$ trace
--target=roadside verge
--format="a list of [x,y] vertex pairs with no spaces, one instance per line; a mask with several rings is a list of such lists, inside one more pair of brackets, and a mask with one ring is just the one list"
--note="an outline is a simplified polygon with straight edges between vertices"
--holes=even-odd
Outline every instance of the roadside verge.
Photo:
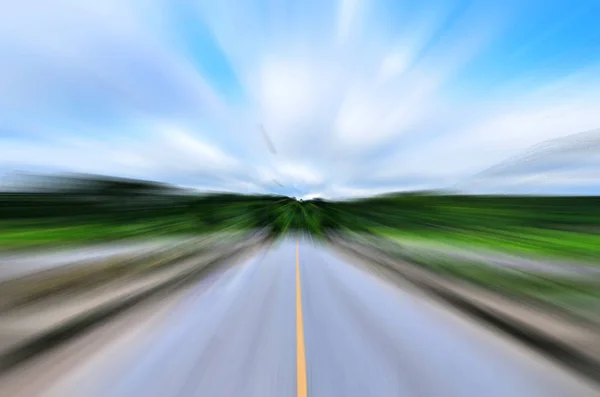
[[333,247],[356,258],[364,260],[364,265],[387,280],[394,282],[408,282],[431,295],[484,322],[492,325],[547,356],[575,370],[596,382],[600,382],[600,330],[591,324],[565,317],[551,310],[530,306],[504,295],[439,275],[432,271],[393,257],[382,250],[366,244],[347,240],[339,236],[330,236],[329,240]]
[[161,271],[151,273],[140,279],[116,282],[91,291],[59,298],[57,301],[45,300],[37,304],[2,313],[0,317],[0,375],[14,368],[26,360],[65,341],[157,293],[170,291],[197,280],[226,261],[234,262],[245,255],[256,251],[269,242],[264,237],[255,235],[233,245],[187,257],[180,262]]

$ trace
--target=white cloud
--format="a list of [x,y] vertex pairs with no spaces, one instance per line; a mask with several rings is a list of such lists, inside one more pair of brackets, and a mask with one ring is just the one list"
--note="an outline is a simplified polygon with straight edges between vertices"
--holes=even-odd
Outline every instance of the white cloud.
[[166,127],[161,132],[163,145],[162,149],[173,151],[178,162],[186,160],[196,163],[200,166],[204,165],[216,170],[221,170],[230,168],[238,165],[237,161],[233,158],[227,155],[217,147],[194,136],[188,132],[180,128],[174,127]]
[[57,171],[73,171],[90,173],[116,175],[164,180],[177,182],[182,177],[191,174],[208,174],[217,173],[213,180],[220,180],[218,173],[227,173],[239,170],[239,164],[219,148],[196,137],[182,129],[168,128],[170,129],[150,130],[145,133],[143,142],[128,138],[105,140],[98,138],[65,139],[50,145],[36,146],[17,140],[4,140],[0,145],[0,169],[5,170],[15,169],[20,170],[31,168],[38,170],[43,169],[51,169]]
[[413,54],[407,49],[401,49],[386,55],[383,60],[381,65],[380,76],[381,83],[382,83],[396,76],[400,75],[408,69],[413,59]]
[[378,195],[390,192],[399,192],[421,190],[429,189],[430,185],[420,184],[413,184],[411,185],[401,184],[396,186],[374,187],[361,187],[355,186],[333,185],[324,192],[319,193],[319,197],[335,200],[336,199],[350,199]]
[[316,109],[319,101],[319,94],[317,90],[319,85],[318,76],[308,63],[304,60],[295,59],[288,59],[283,58],[266,59],[260,75],[261,83],[259,98],[265,112],[276,125],[300,123],[305,116],[311,116]]
[[193,65],[183,55],[173,51],[155,19],[166,3],[162,0],[150,2],[108,0],[100,2],[90,1],[56,0],[40,3],[25,0],[4,7],[0,20],[0,49],[3,53],[3,61],[0,65],[0,82],[4,83],[0,104],[5,112],[0,113],[0,121],[7,120],[13,125],[30,127],[32,122],[22,115],[35,114],[49,118],[88,123],[88,109],[92,107],[97,118],[117,117],[121,115],[142,114],[148,116],[182,114],[189,118],[212,117],[224,111],[222,103]]
[[339,0],[339,6],[338,29],[337,33],[338,35],[338,39],[341,41],[345,40],[349,35],[351,31],[352,25],[355,20],[360,8],[362,0]]
[[581,94],[577,100],[569,98],[538,96],[529,96],[525,102],[523,95],[518,98],[522,101],[513,101],[483,110],[484,115],[472,124],[425,142],[403,160],[413,162],[414,167],[418,161],[424,167],[443,167],[444,171],[452,171],[465,177],[483,170],[499,162],[528,150],[532,146],[545,141],[583,131],[594,129],[600,126],[600,85],[587,83],[587,86],[580,86]]
[[324,182],[324,176],[313,168],[307,165],[288,161],[274,161],[270,167],[263,166],[259,166],[256,171],[257,180],[267,183],[275,182],[275,184],[280,184],[286,187],[296,187],[300,185],[318,185]]
[[303,195],[299,197],[296,197],[302,200],[310,200],[320,198],[324,198],[324,197],[323,193],[319,192],[314,192],[316,193],[311,193]]
[[277,169],[278,174],[282,176],[284,180],[290,180],[297,183],[318,184],[323,182],[323,176],[315,170],[308,166],[300,164],[286,163],[282,163]]
[[[25,0],[7,5],[0,16],[0,88],[0,123],[10,135],[0,131],[0,167],[7,169],[64,169],[161,179],[189,185],[255,191],[292,189],[294,195],[353,196],[396,190],[450,186],[541,141],[600,126],[600,86],[596,67],[586,65],[553,77],[541,76],[541,86],[523,88],[519,82],[528,71],[518,71],[507,81],[482,80],[470,87],[471,63],[495,49],[493,40],[506,32],[504,22],[488,3],[475,3],[460,13],[448,5],[408,7],[395,18],[381,18],[387,4],[352,0],[302,2],[290,15],[284,7],[257,7],[254,2],[198,2],[198,22],[206,23],[218,49],[230,64],[235,76],[205,73],[190,56],[174,44],[169,9],[178,5],[166,0],[81,0],[53,0],[41,3]],[[241,90],[233,100],[215,88],[236,76]],[[269,153],[256,127],[263,123],[278,153]],[[534,178],[521,183],[537,183]]]

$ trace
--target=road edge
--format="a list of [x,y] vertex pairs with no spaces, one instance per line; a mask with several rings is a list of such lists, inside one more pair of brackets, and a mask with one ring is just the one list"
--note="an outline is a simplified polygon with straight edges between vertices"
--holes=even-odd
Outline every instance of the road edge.
[[[348,253],[365,261],[383,267],[400,280],[407,282],[424,292],[448,304],[462,312],[479,321],[492,326],[500,331],[555,362],[582,375],[600,385],[600,356],[593,351],[582,348],[582,344],[596,346],[600,345],[600,335],[587,329],[581,329],[576,341],[570,340],[561,340],[536,326],[525,318],[518,321],[514,318],[494,308],[486,300],[491,299],[502,300],[508,307],[512,306],[516,309],[523,310],[523,306],[516,302],[512,302],[502,295],[486,291],[475,298],[462,285],[455,289],[451,281],[409,262],[394,258],[372,247],[353,242],[347,242],[340,238],[335,237],[329,239],[329,244],[334,248],[343,253]],[[421,278],[415,271],[427,275]],[[479,293],[484,291],[475,291]]]
[[191,272],[178,275],[152,288],[132,294],[126,297],[109,302],[84,314],[79,315],[55,328],[46,331],[38,336],[16,346],[0,354],[0,378],[6,373],[16,368],[27,361],[44,352],[48,351],[89,330],[93,329],[96,325],[117,315],[159,293],[167,293],[194,282],[227,260],[238,260],[243,254],[263,249],[271,243],[267,238],[251,244],[245,244],[227,251],[215,258],[211,259]]

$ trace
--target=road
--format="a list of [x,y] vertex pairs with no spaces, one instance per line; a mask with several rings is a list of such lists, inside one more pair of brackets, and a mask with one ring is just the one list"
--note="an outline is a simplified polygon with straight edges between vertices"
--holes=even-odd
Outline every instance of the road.
[[400,289],[345,261],[331,251],[308,243],[287,240],[253,258],[221,272],[168,300],[159,310],[151,310],[117,329],[93,350],[83,338],[67,361],[46,357],[47,373],[37,368],[39,378],[24,370],[12,374],[10,396],[77,397],[190,397],[197,396],[292,397],[372,396],[443,397],[510,397],[599,396],[589,384],[493,331],[482,326],[408,288]]

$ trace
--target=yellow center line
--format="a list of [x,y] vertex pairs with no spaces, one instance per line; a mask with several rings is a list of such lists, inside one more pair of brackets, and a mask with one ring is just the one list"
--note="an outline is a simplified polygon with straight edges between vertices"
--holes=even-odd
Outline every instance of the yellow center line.
[[306,366],[305,352],[304,331],[302,308],[301,288],[300,277],[299,248],[299,244],[297,241],[296,248],[296,324],[297,346],[297,397],[307,397],[307,389]]

